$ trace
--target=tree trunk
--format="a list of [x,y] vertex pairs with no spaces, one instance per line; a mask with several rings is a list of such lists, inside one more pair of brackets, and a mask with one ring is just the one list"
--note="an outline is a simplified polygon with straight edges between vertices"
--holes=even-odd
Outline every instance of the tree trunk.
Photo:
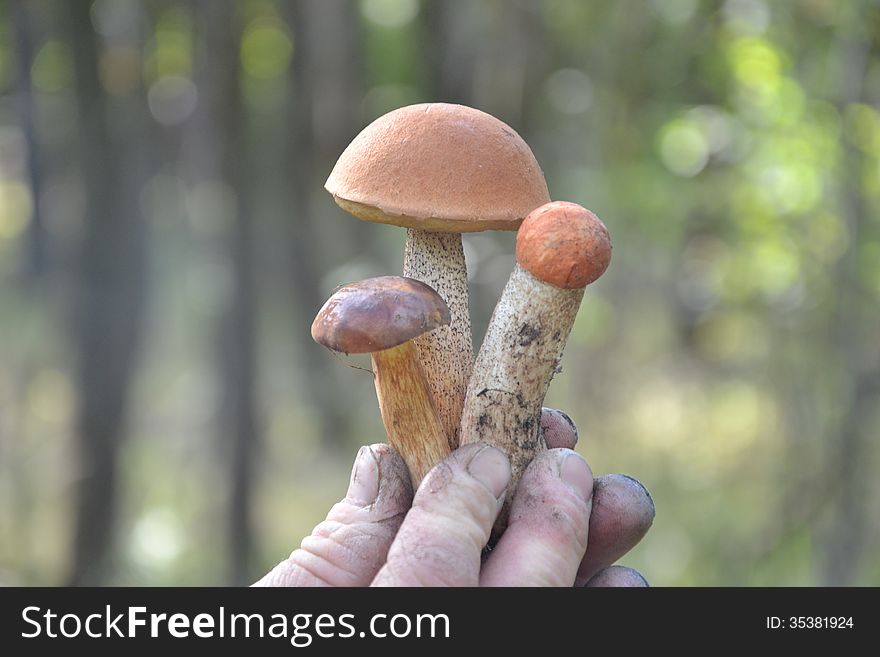
[[[870,352],[864,329],[871,320],[872,299],[860,274],[858,264],[858,246],[867,224],[868,214],[860,181],[864,180],[865,157],[853,146],[844,140],[840,186],[841,190],[840,207],[850,241],[849,251],[840,259],[836,273],[835,298],[837,302],[832,342],[836,344],[840,363],[841,409],[838,434],[827,459],[834,480],[828,492],[836,498],[833,516],[825,538],[823,585],[848,586],[855,584],[865,550],[869,514],[867,486],[871,474],[867,468],[870,438],[866,428],[880,392],[880,372],[864,355]],[[851,103],[865,102],[864,83],[871,57],[871,42],[860,25],[844,24],[845,32],[840,38],[842,70],[839,106],[842,110]],[[854,11],[853,16],[859,17],[862,12]]]
[[24,259],[24,275],[29,279],[39,278],[44,272],[47,265],[47,239],[43,218],[41,196],[42,188],[41,183],[39,149],[34,122],[35,112],[33,92],[31,81],[31,69],[33,62],[33,35],[31,19],[24,0],[13,0],[12,6],[14,34],[16,45],[16,74],[17,100],[16,107],[27,150],[26,158],[27,176],[33,200],[33,208],[26,244],[27,253]]
[[356,6],[345,0],[304,0],[285,5],[296,48],[291,69],[291,82],[286,111],[290,132],[285,169],[290,177],[289,258],[294,307],[302,309],[296,320],[295,334],[301,339],[299,350],[305,371],[310,373],[306,401],[315,408],[320,421],[321,446],[344,448],[352,431],[350,410],[339,404],[337,394],[340,371],[309,338],[309,325],[331,291],[321,287],[322,275],[349,250],[363,250],[372,240],[359,221],[351,218],[350,231],[333,235],[333,241],[326,245],[316,219],[314,198],[323,193],[322,185],[336,158],[359,129],[357,112],[359,93]]
[[223,442],[222,455],[228,475],[226,519],[227,581],[235,586],[251,582],[250,565],[255,550],[252,507],[254,466],[259,443],[255,405],[256,360],[255,331],[257,296],[253,259],[254,227],[250,210],[246,123],[239,78],[239,35],[236,29],[235,4],[230,0],[211,1],[201,0],[195,3],[196,24],[201,31],[199,55],[196,63],[200,100],[192,128],[194,142],[191,151],[192,183],[219,181],[232,190],[231,226],[225,236],[225,258],[232,273],[232,294],[218,321],[217,349],[223,401],[220,413],[220,436]]
[[79,259],[79,282],[75,321],[79,354],[76,434],[80,471],[77,483],[72,566],[68,581],[74,585],[105,584],[111,572],[118,492],[117,481],[118,455],[124,432],[129,389],[140,333],[140,322],[145,291],[146,226],[136,206],[125,205],[126,200],[138,197],[145,167],[142,148],[145,129],[142,112],[145,102],[140,88],[125,98],[115,99],[113,109],[98,80],[98,40],[91,27],[89,3],[70,3],[67,7],[77,86],[77,106],[81,141],[79,159],[87,197],[82,246]]

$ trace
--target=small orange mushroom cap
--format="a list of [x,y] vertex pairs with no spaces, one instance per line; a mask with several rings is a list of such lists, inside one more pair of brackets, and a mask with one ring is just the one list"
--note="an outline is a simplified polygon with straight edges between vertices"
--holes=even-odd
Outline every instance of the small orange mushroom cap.
[[599,278],[610,264],[612,247],[609,233],[602,221],[586,208],[574,203],[562,201],[554,201],[538,207],[529,214],[520,227],[516,243],[516,257],[521,266],[542,281],[563,289],[575,289],[582,288]]

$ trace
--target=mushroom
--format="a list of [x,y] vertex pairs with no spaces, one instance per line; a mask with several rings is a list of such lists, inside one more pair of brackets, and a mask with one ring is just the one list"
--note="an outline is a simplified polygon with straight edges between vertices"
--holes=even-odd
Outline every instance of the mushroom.
[[380,411],[390,444],[399,452],[409,468],[414,488],[434,465],[448,455],[450,450],[440,422],[412,338],[450,322],[450,311],[444,301],[431,287],[417,280],[394,276],[384,276],[348,284],[338,289],[321,308],[312,324],[311,335],[316,342],[336,352],[349,353],[370,353]]
[[[460,433],[461,443],[485,441],[505,451],[512,465],[511,491],[537,452],[546,448],[540,433],[540,416],[544,397],[559,363],[586,286],[601,276],[610,262],[611,244],[607,228],[593,213],[574,203],[551,202],[532,211],[519,228],[516,244],[516,265],[496,306],[475,364],[465,399]],[[496,537],[505,528],[507,511],[505,506],[495,526]]]
[[488,114],[462,105],[431,103],[402,107],[377,119],[356,136],[337,161],[325,185],[340,207],[361,220],[407,227],[403,275],[423,281],[435,289],[447,303],[451,312],[450,325],[419,337],[416,343],[449,445],[456,448],[463,401],[474,360],[468,302],[467,273],[460,233],[493,229],[516,230],[529,211],[550,200],[542,172],[529,147],[512,128]]

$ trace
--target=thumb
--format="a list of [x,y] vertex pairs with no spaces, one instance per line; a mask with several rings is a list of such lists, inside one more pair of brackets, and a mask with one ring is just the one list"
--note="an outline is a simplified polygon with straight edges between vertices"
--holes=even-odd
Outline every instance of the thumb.
[[301,546],[259,581],[254,586],[364,586],[370,583],[384,563],[390,546],[410,505],[412,494],[409,473],[403,461],[392,448],[384,444],[374,444],[360,449],[354,464],[346,497],[332,508],[325,519],[302,541]]

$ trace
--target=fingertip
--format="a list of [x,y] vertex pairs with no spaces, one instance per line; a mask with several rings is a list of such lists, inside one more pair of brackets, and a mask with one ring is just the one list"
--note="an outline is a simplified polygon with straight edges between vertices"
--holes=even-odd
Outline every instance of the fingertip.
[[564,489],[571,491],[580,503],[588,503],[592,500],[594,480],[591,468],[582,455],[569,448],[552,448],[539,453],[528,466],[517,489],[517,494],[528,495],[532,492],[543,490],[554,490],[557,496],[561,493],[560,483],[564,484]]
[[572,419],[561,410],[546,407],[542,409],[541,420],[542,435],[548,448],[562,448],[573,449],[578,441],[578,430]]
[[599,504],[607,506],[607,511],[615,516],[621,524],[634,531],[646,533],[653,523],[656,513],[654,501],[647,489],[641,482],[631,476],[620,474],[607,474],[595,479],[594,488],[599,498]]
[[652,496],[642,482],[631,476],[624,474],[610,476],[620,477],[626,480],[640,492],[644,497],[646,503],[643,507],[649,517],[648,525],[652,524],[656,514],[656,507]]
[[398,507],[409,507],[414,494],[410,474],[405,462],[395,449],[386,443],[375,443],[365,447],[376,464],[378,481],[377,503]]
[[351,471],[349,486],[345,497],[346,501],[356,506],[365,507],[375,503],[379,490],[379,455],[369,446],[364,446],[359,449]]
[[412,505],[393,542],[386,562],[372,584],[378,586],[473,586],[477,584],[480,572],[481,556],[504,499],[511,474],[509,461],[503,452],[484,443],[476,443],[462,446],[438,464],[426,475],[415,494]]
[[467,466],[468,472],[491,492],[496,499],[501,498],[506,491],[511,478],[511,468],[509,460],[503,452],[495,447],[485,446],[472,457]]
[[611,474],[596,478],[593,485],[593,495],[589,531],[590,544],[578,572],[578,584],[588,581],[600,571],[613,564],[637,544],[649,530],[653,522],[655,511],[653,500],[643,485],[633,478],[618,474]]
[[424,477],[415,492],[419,496],[441,492],[453,479],[458,470],[466,470],[468,465],[481,451],[487,447],[486,443],[476,442],[460,446],[442,461],[434,466]]
[[361,447],[353,465],[348,491],[342,500],[331,508],[325,520],[317,525],[310,534],[303,539],[299,547],[254,586],[363,586],[371,582],[383,564],[389,548],[411,504],[412,492],[409,473],[403,460],[388,444],[374,444]]
[[560,468],[560,478],[585,502],[589,502],[593,494],[593,475],[591,469],[583,457],[576,453],[570,450],[559,450]]
[[644,576],[636,570],[628,567],[620,566],[610,566],[597,573],[585,585],[585,587],[596,588],[604,587],[627,588],[646,588],[650,586]]
[[588,528],[593,479],[589,466],[581,456],[569,449],[557,448],[540,453],[526,469],[512,502],[509,525],[485,563],[481,575],[481,584],[488,586],[571,586],[587,546]]

